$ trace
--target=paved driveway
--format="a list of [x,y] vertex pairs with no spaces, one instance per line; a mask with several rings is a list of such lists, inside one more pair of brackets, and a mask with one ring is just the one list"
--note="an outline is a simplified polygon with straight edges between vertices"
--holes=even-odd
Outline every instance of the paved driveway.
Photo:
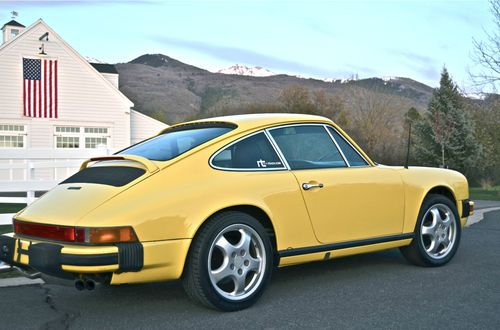
[[409,265],[396,250],[345,258],[326,262],[290,267],[278,270],[262,299],[251,309],[233,313],[221,313],[193,305],[187,298],[178,283],[166,283],[102,288],[92,292],[78,292],[73,288],[62,285],[46,285],[0,289],[0,328],[7,329],[69,328],[73,329],[104,328],[110,329],[193,328],[335,328],[409,328],[500,329],[500,211],[485,213],[484,220],[464,230],[461,245],[454,259],[447,266],[439,268],[422,268]]

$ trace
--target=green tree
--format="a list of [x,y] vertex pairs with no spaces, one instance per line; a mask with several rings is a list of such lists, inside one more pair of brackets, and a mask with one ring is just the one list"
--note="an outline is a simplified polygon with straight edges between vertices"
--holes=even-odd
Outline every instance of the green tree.
[[412,125],[421,120],[421,116],[417,109],[414,107],[410,107],[405,116],[404,121],[405,119],[405,124],[407,124],[411,123]]
[[465,108],[463,99],[445,67],[441,75],[440,86],[434,91],[428,106],[428,111],[422,120],[417,123],[415,129],[415,153],[417,158],[423,165],[436,166],[455,169],[466,174],[471,174],[475,166],[481,152],[481,147],[475,136],[474,124]]

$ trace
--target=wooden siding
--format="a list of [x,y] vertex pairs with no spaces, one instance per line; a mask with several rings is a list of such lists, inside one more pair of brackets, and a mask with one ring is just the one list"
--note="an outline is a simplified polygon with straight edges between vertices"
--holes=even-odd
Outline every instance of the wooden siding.
[[159,133],[164,128],[168,127],[168,125],[140,113],[136,111],[132,110],[131,113],[131,133],[132,137],[131,144],[134,144]]
[[100,72],[100,74],[116,88],[120,87],[119,86],[119,75],[117,74],[104,73]]

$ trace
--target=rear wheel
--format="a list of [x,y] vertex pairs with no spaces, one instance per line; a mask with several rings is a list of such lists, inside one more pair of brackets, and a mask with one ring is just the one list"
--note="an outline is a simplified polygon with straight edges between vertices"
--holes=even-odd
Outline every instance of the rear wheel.
[[407,260],[414,264],[422,266],[440,266],[445,264],[451,260],[456,252],[459,244],[461,233],[461,228],[457,209],[454,203],[447,198],[441,195],[429,195],[424,201],[420,211],[415,230],[415,237],[410,245],[400,249]]
[[202,228],[195,238],[187,260],[186,269],[183,279],[184,288],[190,297],[206,306],[227,311],[233,311],[246,308],[253,304],[261,295],[270,277],[272,269],[272,246],[264,228],[256,219],[245,213],[231,211],[216,215]]

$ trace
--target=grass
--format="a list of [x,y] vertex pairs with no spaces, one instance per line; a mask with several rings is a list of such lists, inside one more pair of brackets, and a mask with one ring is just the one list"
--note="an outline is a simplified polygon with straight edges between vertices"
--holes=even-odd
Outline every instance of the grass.
[[[1,204],[0,205],[0,214],[5,213],[15,213],[22,209],[27,205],[25,204],[7,204],[3,203]],[[0,225],[0,235],[6,233],[11,232],[13,231],[12,226],[13,225]]]
[[9,278],[20,277],[22,276],[18,271],[14,270],[9,270],[2,273],[0,273],[0,279],[5,278]]
[[12,225],[0,225],[0,235],[6,233],[12,232],[13,230]]
[[472,187],[470,189],[470,199],[475,200],[495,200],[500,201],[500,186],[495,186],[490,188]]
[[[4,278],[8,278],[17,277],[21,276],[18,272],[13,270],[11,270],[4,272],[0,273],[0,279]],[[8,233],[13,231],[12,225],[0,225],[0,234]],[[10,213],[16,212],[14,211],[12,212],[7,212]],[[6,205],[4,204],[0,204],[1,205]],[[24,207],[23,205],[21,208]],[[11,210],[11,208],[8,209]],[[2,212],[0,212],[0,213],[4,213]]]
[[25,207],[26,207],[26,204],[16,204],[10,203],[8,204],[4,203],[0,203],[0,214],[3,213],[16,213]]
[[[5,278],[18,277],[20,276],[18,272],[11,270],[1,273],[0,274],[0,279]],[[11,232],[12,232],[12,226],[10,225],[0,225],[0,234]]]

